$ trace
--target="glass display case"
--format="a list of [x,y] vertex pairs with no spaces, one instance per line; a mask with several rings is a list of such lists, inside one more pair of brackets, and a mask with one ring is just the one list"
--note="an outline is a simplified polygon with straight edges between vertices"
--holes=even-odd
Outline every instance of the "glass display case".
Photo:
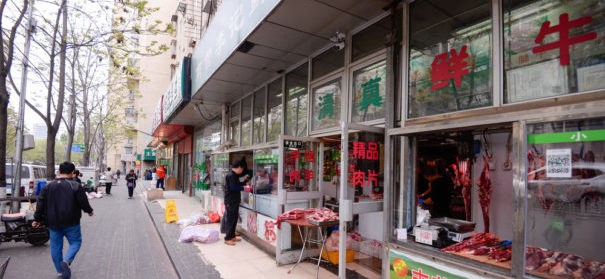
[[211,163],[212,181],[210,189],[212,196],[223,198],[224,196],[225,177],[230,172],[229,165],[229,153],[216,153],[211,155]]
[[277,188],[279,151],[277,148],[266,148],[254,150],[253,160],[254,164],[253,170],[254,174],[251,185],[252,187],[250,193],[254,194],[253,199],[255,202],[255,210],[260,213],[271,217],[276,218],[278,214]]

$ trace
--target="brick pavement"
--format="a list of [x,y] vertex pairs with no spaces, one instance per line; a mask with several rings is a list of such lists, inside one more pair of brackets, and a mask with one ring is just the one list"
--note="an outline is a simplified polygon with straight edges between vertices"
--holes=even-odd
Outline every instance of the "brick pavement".
[[[148,214],[141,197],[137,195],[133,200],[127,199],[127,190],[124,181],[120,181],[118,186],[112,188],[113,196],[90,200],[96,214],[92,217],[85,215],[82,219],[83,245],[72,266],[72,278],[138,278],[161,279],[178,278],[176,271]],[[0,248],[0,256],[11,256],[4,278],[57,278],[50,257],[49,246],[36,247],[23,243],[1,243]],[[143,187],[137,187],[138,192]]]

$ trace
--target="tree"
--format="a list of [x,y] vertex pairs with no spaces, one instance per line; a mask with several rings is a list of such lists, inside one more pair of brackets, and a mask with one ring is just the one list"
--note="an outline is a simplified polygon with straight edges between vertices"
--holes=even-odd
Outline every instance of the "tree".
[[[11,17],[11,12],[7,5],[9,0],[2,0],[0,3],[0,26],[1,30],[0,39],[0,46],[2,49],[2,55],[0,55],[0,166],[6,165],[7,149],[7,128],[9,95],[8,86],[8,79],[13,63],[15,47],[15,43],[18,29],[28,8],[28,1],[25,1],[21,4],[13,3],[18,10],[15,18]],[[6,188],[6,175],[4,167],[0,167],[0,188]]]

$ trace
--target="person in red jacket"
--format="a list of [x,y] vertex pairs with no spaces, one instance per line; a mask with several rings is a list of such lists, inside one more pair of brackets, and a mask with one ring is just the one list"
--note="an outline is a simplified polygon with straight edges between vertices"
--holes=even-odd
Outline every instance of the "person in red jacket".
[[164,191],[164,180],[166,173],[164,169],[164,165],[161,165],[156,171],[157,176],[158,174],[158,179],[156,184],[156,188],[162,188]]

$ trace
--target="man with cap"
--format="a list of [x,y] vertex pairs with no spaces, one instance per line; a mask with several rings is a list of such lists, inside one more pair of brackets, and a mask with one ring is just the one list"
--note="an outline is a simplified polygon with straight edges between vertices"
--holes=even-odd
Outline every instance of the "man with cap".
[[225,191],[225,207],[226,213],[224,217],[226,219],[225,228],[226,226],[225,244],[230,245],[235,245],[237,241],[242,240],[236,237],[236,231],[235,233],[239,211],[239,205],[241,201],[241,192],[243,189],[245,184],[249,181],[250,177],[247,173],[246,168],[247,165],[244,157],[242,159],[231,164],[231,172],[226,176]]

